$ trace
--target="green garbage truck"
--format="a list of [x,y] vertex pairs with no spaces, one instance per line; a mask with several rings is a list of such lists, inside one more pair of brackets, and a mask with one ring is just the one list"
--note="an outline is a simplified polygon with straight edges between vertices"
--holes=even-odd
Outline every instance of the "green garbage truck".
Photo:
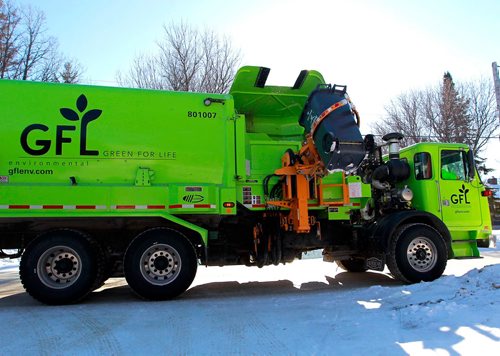
[[108,277],[125,277],[131,289],[144,299],[159,300],[174,298],[186,290],[194,279],[198,265],[216,266],[233,265],[260,266],[292,262],[308,251],[322,249],[324,261],[335,262],[346,271],[384,270],[386,265],[394,277],[406,283],[434,280],[442,275],[449,258],[479,258],[478,245],[485,244],[492,230],[485,188],[476,171],[472,152],[465,144],[423,143],[400,149],[401,134],[388,132],[379,143],[372,135],[360,135],[360,117],[343,86],[326,84],[319,71],[303,71],[290,87],[266,85],[269,68],[248,66],[239,69],[229,94],[197,93],[0,80],[0,258],[20,258],[20,279],[28,294],[46,304],[76,303],[103,284]]

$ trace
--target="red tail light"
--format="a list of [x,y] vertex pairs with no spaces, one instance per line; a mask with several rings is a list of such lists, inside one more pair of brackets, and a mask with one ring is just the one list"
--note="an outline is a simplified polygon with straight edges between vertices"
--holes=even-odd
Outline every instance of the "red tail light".
[[489,189],[485,189],[487,190],[482,191],[482,196],[487,197],[493,196],[493,191]]

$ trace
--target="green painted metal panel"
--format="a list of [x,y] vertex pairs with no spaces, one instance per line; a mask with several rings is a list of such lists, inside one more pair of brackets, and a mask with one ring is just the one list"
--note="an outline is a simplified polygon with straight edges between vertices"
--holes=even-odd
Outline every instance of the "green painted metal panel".
[[265,81],[259,83],[259,76],[268,69],[254,66],[245,66],[238,71],[230,91],[235,100],[237,112],[246,116],[246,128],[249,133],[264,133],[277,138],[285,136],[291,137],[302,141],[303,129],[298,122],[308,96],[319,84],[323,84],[324,80],[321,74],[315,70],[307,71],[301,82],[299,77],[295,84],[288,86],[264,85]]
[[[458,167],[465,164],[462,160],[466,158],[466,153],[469,149],[467,145],[450,143],[421,143],[401,149],[401,157],[405,158],[410,165],[412,173],[408,179],[400,185],[408,185],[414,193],[412,204],[414,208],[432,213],[445,223],[451,233],[453,251],[456,257],[479,256],[479,252],[475,240],[488,237],[491,232],[491,222],[486,197],[481,196],[481,192],[485,189],[476,171],[475,177],[471,180],[467,178],[466,174],[451,176],[447,170],[449,164],[453,164],[454,156],[459,157]],[[422,165],[417,156],[424,153],[428,156],[429,164]],[[423,168],[418,168],[419,163]]]
[[[172,214],[220,213],[235,214],[221,206],[222,201],[236,201],[235,180],[237,159],[235,155],[236,139],[242,141],[244,132],[235,130],[234,100],[228,95],[189,93],[1,80],[0,85],[0,116],[3,120],[0,144],[0,216],[33,216],[42,212],[62,216],[76,216],[83,213],[98,216],[109,216],[115,214],[127,214],[138,216],[155,214],[173,220]],[[207,98],[214,99],[209,106],[204,102]]]
[[[216,103],[206,107],[203,103],[208,94],[184,93],[28,82],[0,81],[0,111],[3,118],[1,148],[3,157],[2,174],[9,175],[9,184],[36,183],[66,184],[73,174],[79,184],[133,184],[139,168],[148,168],[154,172],[154,185],[176,181],[185,183],[200,182],[200,176],[204,183],[222,184],[225,168],[228,139],[226,127],[233,124],[229,120],[234,114],[233,101],[230,96],[209,94],[225,101],[224,105]],[[87,104],[83,111],[77,108],[77,99],[84,94]],[[68,117],[64,117],[63,112],[73,113]],[[91,122],[92,113],[97,116]],[[36,171],[50,171],[45,174]]]

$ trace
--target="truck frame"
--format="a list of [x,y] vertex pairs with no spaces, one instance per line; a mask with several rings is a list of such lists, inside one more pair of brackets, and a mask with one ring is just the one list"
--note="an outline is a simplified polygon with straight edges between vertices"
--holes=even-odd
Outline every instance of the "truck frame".
[[199,264],[210,266],[238,265],[259,266],[292,262],[308,251],[322,249],[324,261],[334,262],[347,271],[383,270],[386,265],[394,277],[406,283],[432,281],[442,275],[449,258],[479,258],[478,246],[487,241],[492,231],[485,188],[476,172],[472,151],[464,144],[422,143],[400,149],[401,134],[388,133],[379,144],[373,135],[362,136],[359,130],[360,118],[343,85],[327,85],[318,71],[302,71],[292,87],[266,85],[269,68],[249,66],[239,69],[229,94],[187,93],[134,89],[0,80],[0,112],[3,119],[0,146],[0,258],[20,258],[20,278],[28,294],[46,304],[77,303],[111,277],[125,277],[130,287],[143,299],[160,300],[174,298],[191,286]]

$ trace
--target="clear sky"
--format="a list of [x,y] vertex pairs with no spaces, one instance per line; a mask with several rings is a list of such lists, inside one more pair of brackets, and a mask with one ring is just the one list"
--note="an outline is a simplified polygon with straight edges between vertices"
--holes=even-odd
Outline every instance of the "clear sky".
[[[115,85],[117,72],[126,72],[135,55],[155,51],[155,42],[162,37],[162,25],[182,20],[201,29],[207,27],[230,37],[242,54],[242,65],[258,65],[272,68],[268,84],[291,85],[301,69],[316,69],[323,74],[327,82],[347,85],[350,95],[361,114],[363,133],[368,133],[368,124],[383,117],[385,105],[401,92],[437,85],[445,71],[450,71],[455,80],[472,80],[492,76],[491,62],[495,61],[500,64],[500,0],[421,0],[417,1],[387,0],[253,0],[249,1],[195,0],[18,0],[18,4],[30,4],[42,10],[46,15],[49,32],[59,39],[60,50],[70,57],[76,58],[86,69],[87,81],[101,85]],[[500,171],[500,159],[491,154],[500,150],[500,144],[496,141],[488,146],[489,165]]]

